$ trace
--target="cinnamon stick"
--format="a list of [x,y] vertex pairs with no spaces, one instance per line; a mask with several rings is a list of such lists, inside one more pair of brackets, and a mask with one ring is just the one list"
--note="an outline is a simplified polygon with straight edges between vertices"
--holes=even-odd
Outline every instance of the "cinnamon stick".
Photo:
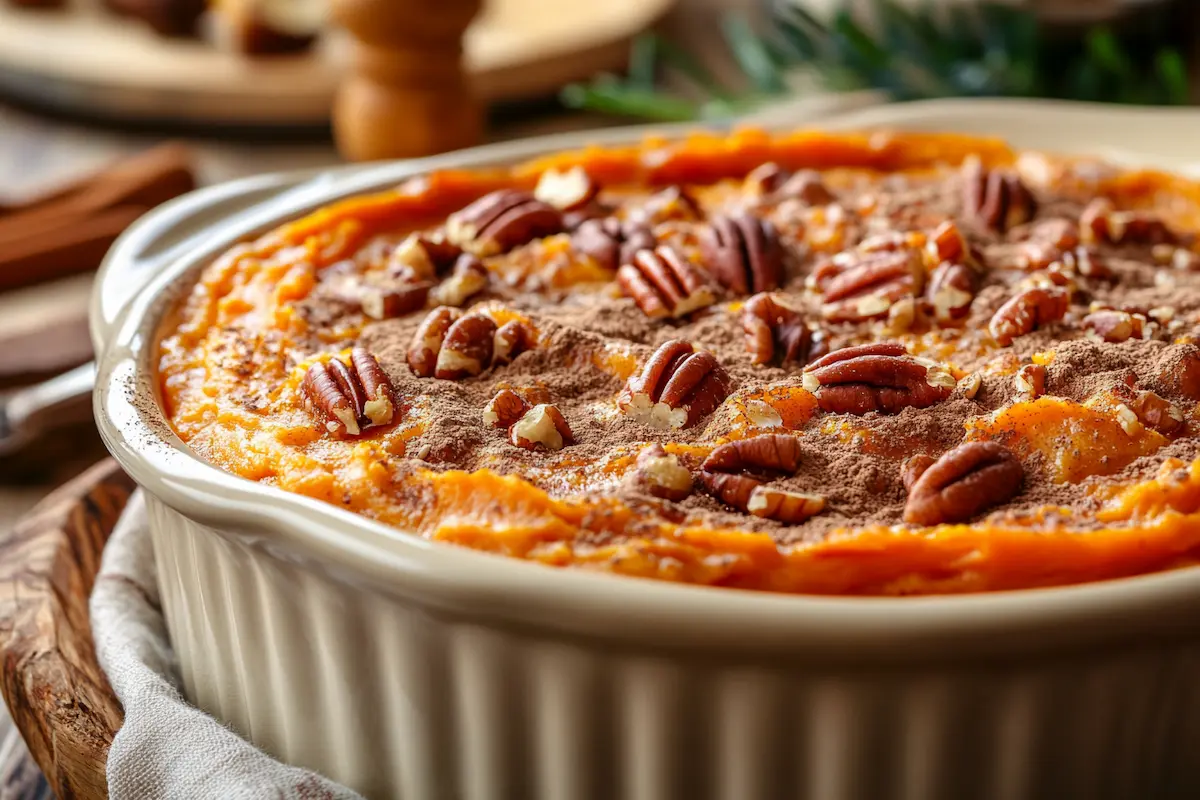
[[151,208],[195,188],[196,184],[187,149],[179,144],[166,144],[124,160],[92,176],[72,183],[22,204],[0,208],[0,291],[40,282],[96,268],[114,240],[128,225]]
[[0,292],[72,274],[96,269],[114,240],[133,222],[150,209],[143,205],[122,205],[95,213],[64,214],[54,219],[41,221],[27,233],[7,219],[0,222]]

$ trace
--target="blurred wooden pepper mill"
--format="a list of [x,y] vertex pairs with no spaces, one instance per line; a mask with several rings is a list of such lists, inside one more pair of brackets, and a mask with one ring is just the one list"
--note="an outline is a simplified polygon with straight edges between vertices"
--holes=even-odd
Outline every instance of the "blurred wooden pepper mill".
[[480,0],[332,0],[332,15],[354,37],[352,62],[336,96],[333,114],[336,141],[343,156],[354,161],[423,156],[478,143],[482,132],[482,107],[472,95],[463,66],[463,35],[482,5]]

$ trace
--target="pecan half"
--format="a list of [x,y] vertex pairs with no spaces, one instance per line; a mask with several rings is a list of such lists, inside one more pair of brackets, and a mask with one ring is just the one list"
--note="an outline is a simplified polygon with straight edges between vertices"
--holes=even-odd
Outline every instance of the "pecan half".
[[556,406],[547,404],[539,404],[528,410],[509,430],[510,443],[518,447],[531,450],[540,449],[555,451],[574,443],[573,434],[565,418]]
[[629,263],[622,265],[617,272],[617,281],[623,293],[631,298],[646,315],[652,318],[679,317],[713,304],[717,297],[702,272],[671,247],[662,246],[652,250],[639,250]]
[[1009,346],[1016,338],[1025,335],[1042,326],[1060,320],[1065,316],[1069,303],[1069,294],[1061,289],[1041,288],[1033,288],[1022,292],[1009,299],[995,313],[989,323],[989,331],[1000,346]]
[[824,349],[824,338],[809,329],[800,313],[782,303],[769,293],[762,293],[750,298],[743,308],[741,316],[747,350],[752,356],[753,363],[766,364],[777,360],[782,363],[805,363]]
[[690,343],[680,340],[672,340],[663,344],[648,360],[640,372],[630,377],[618,398],[618,406],[622,411],[657,427],[666,428],[692,427],[720,406],[732,391],[733,381],[711,352],[695,350]]
[[910,524],[926,526],[966,521],[985,509],[1007,501],[1018,493],[1023,479],[1023,468],[1011,451],[996,442],[970,442],[958,446],[947,452],[924,471],[911,488],[904,510],[904,520]]
[[599,194],[600,187],[581,166],[576,166],[566,171],[551,169],[542,174],[534,191],[535,198],[564,212],[576,211],[588,205]]
[[860,415],[873,411],[889,414],[897,413],[906,407],[924,408],[945,400],[956,386],[956,379],[943,367],[908,355],[903,344],[884,342],[846,348],[830,353],[806,367],[802,379],[803,387],[814,394],[821,410],[831,413],[846,413]]
[[1086,207],[1080,216],[1080,227],[1084,243],[1107,243],[1111,244],[1128,243],[1151,245],[1174,244],[1179,238],[1162,219],[1150,213],[1138,211],[1117,211],[1112,202],[1105,198],[1096,198]]
[[912,297],[920,291],[923,269],[919,254],[911,250],[898,250],[872,253],[860,256],[854,264],[827,282],[824,288],[822,314],[827,320],[835,322],[850,322],[886,316],[893,303],[905,297]]
[[573,249],[592,258],[603,267],[615,270],[622,264],[631,262],[635,253],[644,249],[654,249],[657,243],[653,232],[647,224],[632,220],[623,221],[613,217],[585,221],[572,233],[571,240]]
[[799,466],[801,455],[799,440],[795,436],[783,434],[765,434],[745,439],[730,441],[715,448],[702,464],[702,469],[711,472],[727,472],[732,473],[764,471],[793,474]]
[[946,261],[937,266],[931,275],[926,294],[928,300],[933,309],[936,320],[943,323],[959,320],[968,315],[976,293],[976,274],[974,270],[961,264]]
[[353,436],[359,436],[365,428],[389,424],[395,416],[394,389],[389,379],[374,356],[362,347],[356,347],[351,352],[349,365],[336,357],[326,363],[316,362],[306,372],[300,387],[308,410],[322,418],[328,431]]
[[627,475],[627,482],[636,490],[643,491],[656,497],[677,502],[683,500],[691,494],[693,486],[693,479],[689,470],[683,466],[675,455],[667,453],[660,443],[652,443],[644,448],[637,457],[634,468]]
[[508,429],[524,416],[527,411],[532,407],[528,401],[520,395],[509,389],[501,389],[485,406],[482,417],[485,424],[491,427],[503,429]]
[[823,510],[826,503],[825,498],[815,495],[787,491],[766,485],[756,479],[742,475],[701,471],[699,480],[707,490],[727,505],[760,517],[771,519],[787,524],[799,524]]
[[461,307],[471,298],[486,288],[489,281],[489,272],[478,258],[470,254],[463,254],[456,260],[453,271],[445,280],[430,292],[432,300],[439,305]]
[[739,294],[768,291],[779,287],[783,276],[783,246],[775,226],[770,221],[745,212],[715,215],[701,235],[700,244],[704,263],[720,284]]
[[1002,233],[1011,228],[1029,221],[1036,211],[1036,200],[1015,172],[1001,168],[986,171],[978,159],[971,159],[963,164],[963,216],[977,225]]
[[487,256],[505,252],[535,239],[560,232],[563,227],[562,215],[559,210],[524,191],[505,189],[488,194],[453,215],[447,220],[446,234],[449,241],[478,256]]

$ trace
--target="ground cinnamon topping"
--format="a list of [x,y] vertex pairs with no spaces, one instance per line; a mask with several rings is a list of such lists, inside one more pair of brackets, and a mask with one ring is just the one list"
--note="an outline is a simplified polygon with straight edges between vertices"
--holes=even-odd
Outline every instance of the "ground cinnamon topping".
[[[1200,384],[1200,271],[1193,271],[1200,189],[1179,179],[1011,152],[994,142],[953,137],[770,137],[746,133],[656,147],[653,163],[638,149],[570,154],[506,173],[440,174],[392,193],[343,202],[246,245],[208,268],[163,335],[160,366],[166,410],[179,435],[205,458],[249,478],[320,498],[425,536],[553,564],[690,582],[792,592],[898,594],[1006,589],[1092,580],[1190,564],[1200,539],[1200,449],[1195,438]],[[303,401],[302,377],[337,373],[353,347],[376,358],[395,398],[394,422],[352,426],[358,434],[332,436]],[[751,461],[707,475],[702,464],[720,444],[775,435],[795,437],[800,459],[783,470]],[[465,293],[442,287],[454,271],[433,269],[406,237],[415,230],[439,252],[459,240],[473,247],[487,273]],[[588,201],[564,214],[524,194],[547,168],[585,172]],[[361,288],[409,300],[417,280],[425,308],[366,313]],[[426,348],[446,379],[416,376],[412,348]],[[468,213],[444,219],[492,191],[514,190],[471,207],[487,210],[480,234]],[[501,394],[522,421],[515,434],[489,408]],[[932,477],[902,481],[902,466],[916,454]],[[769,160],[781,166],[769,192],[755,167]],[[438,301],[453,303],[441,328],[426,321]],[[646,257],[623,251],[634,228]]]

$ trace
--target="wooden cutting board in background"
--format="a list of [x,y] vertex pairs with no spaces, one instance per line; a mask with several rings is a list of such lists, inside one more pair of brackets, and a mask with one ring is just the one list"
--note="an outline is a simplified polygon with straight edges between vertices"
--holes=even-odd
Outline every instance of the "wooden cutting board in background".
[[[160,38],[144,27],[104,12],[95,0],[78,0],[64,11],[19,9],[0,3],[0,94],[59,110],[120,119],[259,126],[324,125],[328,115],[344,44],[335,31],[310,55],[253,60],[219,50],[209,43]],[[490,102],[551,95],[565,83],[624,66],[631,38],[661,18],[676,0],[603,0],[599,2],[564,2],[560,0],[486,0],[485,9],[465,36],[466,59],[479,94]]]

